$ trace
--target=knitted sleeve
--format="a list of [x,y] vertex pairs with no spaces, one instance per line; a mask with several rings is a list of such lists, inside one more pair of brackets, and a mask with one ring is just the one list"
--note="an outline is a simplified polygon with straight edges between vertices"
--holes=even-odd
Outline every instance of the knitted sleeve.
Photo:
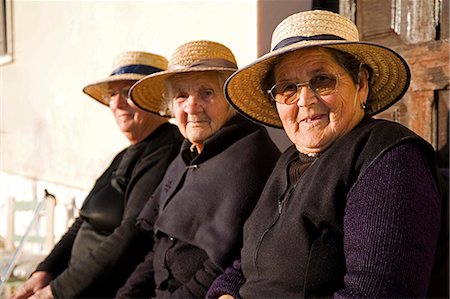
[[240,287],[245,283],[245,279],[240,267],[240,259],[234,261],[233,266],[228,267],[224,272],[224,273],[217,277],[215,281],[210,286],[206,296],[207,299],[216,299],[222,295],[227,294],[232,295],[235,299],[240,299],[239,291]]
[[203,298],[208,288],[219,274],[222,273],[221,269],[210,259],[206,259],[203,263],[203,267],[197,270],[194,276],[188,281],[184,283],[179,287],[172,293],[170,294],[170,298],[176,299],[183,298]]
[[139,298],[150,298],[155,296],[155,292],[154,273],[153,264],[154,256],[153,251],[149,251],[144,260],[139,264],[138,264],[133,272],[128,278],[126,282],[118,291],[116,295],[116,299]]
[[408,141],[389,150],[376,160],[358,180],[348,194],[347,203],[344,220],[344,249],[348,273],[344,276],[345,288],[335,293],[335,298],[401,298],[426,297],[438,236],[440,220],[440,204],[439,193],[429,167],[418,146]]

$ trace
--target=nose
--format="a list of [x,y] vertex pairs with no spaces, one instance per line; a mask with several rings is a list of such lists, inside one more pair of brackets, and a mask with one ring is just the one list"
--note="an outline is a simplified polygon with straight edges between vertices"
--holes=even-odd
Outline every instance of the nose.
[[184,104],[183,108],[185,112],[189,114],[193,114],[197,113],[202,110],[201,109],[200,100],[197,96],[193,95],[189,95],[189,96],[184,103]]
[[307,86],[303,86],[298,89],[298,90],[295,96],[298,98],[297,105],[300,107],[307,107],[311,105],[316,104],[318,100],[316,94]]

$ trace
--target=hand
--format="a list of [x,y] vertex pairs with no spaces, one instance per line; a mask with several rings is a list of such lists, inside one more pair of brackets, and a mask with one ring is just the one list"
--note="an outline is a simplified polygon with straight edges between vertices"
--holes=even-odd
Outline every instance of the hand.
[[223,294],[225,295],[221,295],[218,299],[236,299],[234,297],[228,294]]
[[33,296],[30,297],[30,299],[54,299],[53,295],[51,291],[51,289],[49,285],[47,285],[47,286],[35,292]]
[[22,284],[22,286],[8,299],[24,299],[28,298],[34,294],[34,293],[48,285],[53,278],[51,274],[47,272],[43,271],[34,272],[30,278]]

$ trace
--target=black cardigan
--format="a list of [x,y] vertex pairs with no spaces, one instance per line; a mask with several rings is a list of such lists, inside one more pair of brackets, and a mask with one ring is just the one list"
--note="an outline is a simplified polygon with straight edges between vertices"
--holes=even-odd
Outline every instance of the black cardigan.
[[139,237],[140,232],[135,226],[135,220],[138,214],[162,178],[168,166],[177,153],[182,141],[182,137],[176,127],[168,123],[162,125],[143,141],[135,145],[130,146],[118,154],[106,170],[97,181],[85,200],[79,217],[43,262],[38,265],[37,270],[50,272],[55,278],[50,284],[54,298],[76,298],[113,297],[118,289],[125,281],[134,268],[143,258],[151,243],[145,238]]

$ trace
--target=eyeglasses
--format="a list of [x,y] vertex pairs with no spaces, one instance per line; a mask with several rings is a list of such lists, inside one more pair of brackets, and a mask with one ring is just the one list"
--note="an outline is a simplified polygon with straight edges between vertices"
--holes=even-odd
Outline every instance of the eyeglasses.
[[287,81],[278,83],[274,85],[271,89],[267,91],[271,99],[279,103],[289,105],[294,104],[298,99],[297,95],[303,87],[307,87],[318,97],[330,95],[332,93],[336,90],[337,82],[339,76],[336,74],[332,74],[322,73],[313,76],[309,81],[302,83],[296,83]]
[[132,86],[125,86],[119,89],[110,89],[107,94],[103,96],[104,101],[109,104],[112,100],[114,96],[115,97],[119,95],[124,99],[128,99],[129,98],[128,94],[131,87]]

